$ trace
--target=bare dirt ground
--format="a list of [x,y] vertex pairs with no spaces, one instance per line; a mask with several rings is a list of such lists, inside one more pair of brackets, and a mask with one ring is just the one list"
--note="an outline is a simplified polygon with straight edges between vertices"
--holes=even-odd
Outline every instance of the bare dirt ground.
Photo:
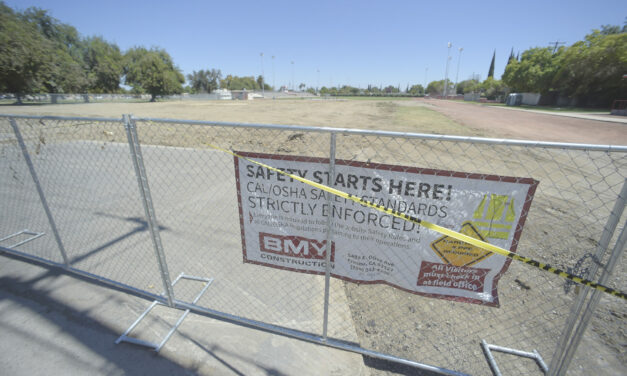
[[419,102],[462,125],[480,130],[489,137],[502,137],[506,138],[563,142],[584,143],[613,145],[627,145],[627,125],[619,123],[613,123],[534,113],[523,111],[511,111],[499,107],[438,100],[427,100]]
[[624,124],[571,118],[518,111],[508,111],[502,108],[449,101],[412,99],[403,101],[345,100],[276,100],[254,101],[193,101],[146,103],[105,103],[48,105],[0,106],[0,113],[13,114],[120,117],[123,113],[143,117],[251,123],[266,123],[370,129],[393,131],[443,134],[563,142],[621,145],[627,145],[627,128]]
[[[491,343],[529,351],[536,348],[548,362],[552,356],[574,298],[573,289],[566,293],[563,279],[514,263],[499,283],[501,307],[497,308],[424,298],[385,286],[369,286],[345,283],[353,320],[362,346],[426,363],[476,374],[490,374],[479,344],[481,338]],[[624,155],[524,148],[386,139],[375,137],[339,137],[337,158],[405,165],[414,165],[440,169],[534,178],[541,182],[518,249],[524,254],[563,268],[572,266],[585,254],[593,251],[612,204],[627,172]],[[29,106],[0,106],[0,113],[47,115],[119,117],[124,114],[146,117],[231,122],[321,126],[564,142],[627,145],[627,131],[622,124],[567,118],[454,102],[430,100],[375,101],[367,100],[269,100],[261,101],[131,103]],[[624,302],[614,298],[604,299],[583,343],[584,355],[579,352],[574,365],[574,374],[588,375],[593,368],[598,375],[624,374],[627,367],[625,320],[627,315]],[[279,132],[232,132],[217,130],[235,150],[324,157],[329,145],[314,134]],[[212,131],[193,127],[144,123],[143,142],[161,145],[203,147],[203,143],[213,138]],[[509,357],[497,358],[504,374],[538,374],[536,364]],[[99,133],[97,142],[124,142],[125,136],[118,127]],[[625,286],[625,262],[616,271],[612,287]],[[388,366],[374,367],[372,373],[413,372]],[[341,326],[342,322],[330,322],[331,326]]]

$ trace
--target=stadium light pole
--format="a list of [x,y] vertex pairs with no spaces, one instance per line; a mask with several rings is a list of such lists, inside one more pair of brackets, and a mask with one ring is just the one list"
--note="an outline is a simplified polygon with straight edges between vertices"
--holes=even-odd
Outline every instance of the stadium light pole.
[[262,93],[262,97],[265,97],[264,79],[264,75],[263,58],[263,52],[260,53],[261,65],[261,79]]
[[276,93],[275,80],[275,68],[274,61],[275,57],[273,54],[272,59],[272,83],[273,83],[272,87],[273,91],[275,91]]
[[294,91],[294,84],[295,86],[294,79],[294,61],[291,61],[292,73],[291,82],[292,80],[292,91]]
[[316,94],[320,93],[319,92],[319,87],[320,75],[320,71],[317,67],[317,81]]
[[447,96],[448,86],[448,79],[449,63],[451,58],[450,55],[450,50],[452,46],[452,42],[448,42],[448,51],[446,63],[445,74],[445,78],[443,94],[445,100]]
[[462,50],[463,52],[463,47],[460,47],[459,50],[458,60],[456,76],[455,84],[454,89],[454,94],[457,95],[456,88],[457,90],[458,81],[458,77],[460,65]]

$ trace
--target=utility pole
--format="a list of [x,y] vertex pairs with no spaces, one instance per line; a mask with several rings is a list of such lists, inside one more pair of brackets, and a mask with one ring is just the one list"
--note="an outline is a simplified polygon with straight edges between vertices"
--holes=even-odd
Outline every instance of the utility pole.
[[549,45],[553,45],[553,55],[556,52],[559,45],[564,45],[565,43],[566,42],[562,42],[558,40],[553,42],[549,42],[548,41]]

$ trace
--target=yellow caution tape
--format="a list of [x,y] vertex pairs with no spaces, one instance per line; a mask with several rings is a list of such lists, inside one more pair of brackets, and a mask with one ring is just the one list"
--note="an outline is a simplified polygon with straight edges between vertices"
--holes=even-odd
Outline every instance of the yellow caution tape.
[[551,266],[532,259],[528,257],[522,256],[497,246],[461,233],[415,217],[411,216],[339,190],[284,171],[246,157],[239,155],[229,150],[223,149],[207,143],[206,145],[213,149],[227,153],[239,158],[263,167],[332,194],[358,203],[412,223],[416,224],[439,233],[470,244],[497,254],[499,254],[549,272],[564,278],[623,299],[627,300],[627,294],[609,287],[605,286],[577,276]]

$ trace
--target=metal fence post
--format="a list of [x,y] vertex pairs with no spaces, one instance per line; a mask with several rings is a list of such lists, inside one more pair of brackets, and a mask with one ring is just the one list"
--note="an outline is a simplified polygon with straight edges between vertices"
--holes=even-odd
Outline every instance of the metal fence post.
[[[569,342],[569,346],[564,355],[560,368],[556,370],[556,375],[565,375],[567,370],[593,314],[601,297],[601,292],[598,290],[594,290],[587,304],[586,308],[572,337]],[[627,242],[627,221],[624,225],[613,249],[609,259],[599,279],[599,284],[606,284],[618,260],[624,249]],[[617,201],[621,202],[623,209],[625,206],[627,197],[620,195]]]
[[44,210],[60,252],[62,256],[64,265],[68,268],[69,264],[67,255],[61,238],[46,199],[42,188],[26,146],[18,126],[14,118],[10,118],[10,123],[12,127],[25,160],[34,183]]
[[[549,375],[553,376],[558,374],[559,371],[564,365],[566,355],[570,350],[573,345],[571,337],[577,323],[577,319],[579,318],[589,292],[589,288],[582,288],[572,309],[567,320],[566,325],[551,362],[549,370]],[[627,204],[627,178],[624,183],[606,224],[596,249],[595,260],[601,260],[608,248],[617,226]],[[588,279],[593,279],[599,267],[599,263],[593,262],[587,275],[582,276]]]
[[158,263],[165,292],[167,297],[169,307],[174,307],[174,293],[159,232],[158,224],[148,183],[146,172],[136,128],[135,121],[131,119],[129,115],[124,115],[123,120],[129,144],[132,159],[138,182],[139,190],[155,252]]
[[[324,314],[323,319],[323,340],[327,341],[327,336],[329,303],[331,258],[332,248],[333,250],[332,243],[332,199],[331,195],[327,195],[327,203],[329,210],[326,227],[327,233],[326,245],[325,272]],[[335,165],[336,143],[336,133],[330,133],[330,146],[329,169],[329,177],[330,185],[333,186],[335,175]]]

